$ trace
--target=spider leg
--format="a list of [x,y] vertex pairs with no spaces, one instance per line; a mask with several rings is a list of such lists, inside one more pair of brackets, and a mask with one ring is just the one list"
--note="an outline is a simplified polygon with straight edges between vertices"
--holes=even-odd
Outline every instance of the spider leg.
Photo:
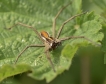
[[16,64],[19,58],[22,54],[23,53],[29,48],[32,47],[46,47],[43,45],[29,45],[25,47],[20,53],[17,57],[15,61],[15,65]]
[[18,22],[19,23],[17,23],[12,26],[6,29],[10,29],[9,30],[18,25],[19,25],[32,29],[38,36],[42,41],[43,43],[43,40],[41,36],[35,28],[31,26]]
[[101,45],[96,43],[93,41],[89,39],[84,36],[69,36],[71,37],[66,37],[59,40],[62,41],[63,41],[71,39],[75,39],[82,38],[88,41],[97,46],[101,46]]
[[50,63],[51,67],[52,67],[54,72],[56,72],[55,68],[54,67],[53,63],[50,57],[50,52],[49,54],[50,50],[48,50],[52,47],[46,42],[44,42],[45,47],[45,51],[44,51],[48,60]]
[[56,71],[53,64],[52,59],[51,61],[49,50],[46,50],[45,53],[47,58],[51,65],[51,67],[52,67],[54,72],[56,72]]
[[71,1],[70,3],[60,9],[56,15],[53,21],[52,30],[53,28],[53,38],[55,38],[56,26],[56,20],[60,14],[65,8],[71,4]]
[[82,15],[88,12],[84,12],[73,16],[65,21],[63,23],[59,29],[58,34],[57,32],[57,37],[56,38],[58,39],[64,26],[64,25],[70,21],[71,20],[77,17],[78,16]]

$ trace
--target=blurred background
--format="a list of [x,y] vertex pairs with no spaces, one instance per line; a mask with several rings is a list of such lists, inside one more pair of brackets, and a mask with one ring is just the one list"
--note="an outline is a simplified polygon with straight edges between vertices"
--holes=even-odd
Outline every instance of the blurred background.
[[[79,49],[78,54],[75,55],[73,59],[73,62],[69,70],[67,71],[66,71],[60,75],[59,75],[51,82],[47,84],[106,84],[106,65],[104,63],[104,52],[98,47],[88,46],[86,49],[82,47],[83,48]],[[106,17],[106,1],[104,0],[82,0],[82,8],[85,12],[87,10],[91,11],[95,11],[95,13],[100,14],[103,18]],[[0,84],[46,84],[46,81],[44,80],[41,81],[35,80],[27,76],[26,73],[22,73],[24,74],[20,74],[6,79],[1,83]]]

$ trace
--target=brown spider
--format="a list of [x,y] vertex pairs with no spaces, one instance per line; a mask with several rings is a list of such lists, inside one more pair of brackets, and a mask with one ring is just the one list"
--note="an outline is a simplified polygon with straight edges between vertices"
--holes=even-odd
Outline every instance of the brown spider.
[[46,55],[49,62],[50,62],[51,66],[52,67],[54,72],[56,72],[56,71],[50,57],[50,53],[49,52],[57,48],[62,42],[63,41],[75,38],[83,38],[93,43],[92,41],[87,38],[83,36],[72,36],[59,39],[59,37],[63,28],[65,24],[69,22],[71,20],[78,16],[85,14],[86,12],[81,13],[73,16],[68,19],[62,23],[61,27],[60,27],[58,32],[56,37],[55,34],[56,29],[55,31],[56,25],[56,20],[57,18],[63,10],[65,8],[69,5],[69,4],[65,6],[60,9],[60,11],[58,11],[58,12],[54,19],[53,24],[52,30],[53,29],[52,37],[50,37],[48,33],[45,31],[43,31],[40,33],[33,27],[19,22],[15,24],[8,29],[10,29],[15,26],[18,25],[20,25],[31,29],[37,34],[39,38],[43,43],[44,44],[40,45],[42,44],[38,45],[33,44],[35,45],[29,45],[24,48],[20,53],[16,59],[15,64],[17,62],[22,53],[28,49],[28,48],[33,47],[45,47],[45,51],[44,51]]

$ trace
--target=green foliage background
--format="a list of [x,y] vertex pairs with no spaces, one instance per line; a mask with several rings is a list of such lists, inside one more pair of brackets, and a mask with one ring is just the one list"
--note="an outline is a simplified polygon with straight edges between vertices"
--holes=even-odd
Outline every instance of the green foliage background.
[[[96,43],[96,44],[101,43],[101,48],[100,46],[96,46],[90,42],[83,39],[74,39],[64,42],[63,42],[62,46],[61,46],[52,52],[51,53],[51,58],[53,62],[57,72],[55,74],[50,66],[50,65],[45,56],[43,48],[31,48],[29,49],[24,53],[22,55],[19,59],[16,66],[15,64],[14,66],[14,62],[17,56],[26,45],[35,44],[41,44],[41,43],[36,34],[31,30],[25,27],[19,26],[14,27],[11,31],[6,30],[5,28],[9,28],[10,27],[14,24],[18,22],[21,22],[28,25],[35,27],[39,32],[43,30],[45,30],[51,34],[52,36],[52,22],[54,17],[61,7],[69,3],[70,3],[71,0],[60,0],[56,1],[52,0],[0,0],[0,78],[1,84],[21,84],[19,83],[26,84],[46,84],[46,82],[49,82],[49,84],[59,84],[59,83],[63,84],[67,83],[68,84],[85,84],[84,81],[86,81],[86,84],[105,84],[105,67],[104,63],[106,63],[106,55],[104,56],[106,50],[105,43],[105,33],[106,27],[105,22],[106,24],[105,18],[106,18],[105,14],[106,10],[106,2],[103,0],[94,0],[90,1],[84,0],[83,2],[80,0],[73,0],[71,5],[66,8],[61,14],[58,18],[56,28],[57,32],[62,23],[70,17],[83,11],[89,10],[90,11],[86,14],[76,18],[65,25],[60,38],[68,36],[84,36],[90,39]],[[29,75],[28,71],[33,71]],[[99,16],[101,15],[102,17]]]

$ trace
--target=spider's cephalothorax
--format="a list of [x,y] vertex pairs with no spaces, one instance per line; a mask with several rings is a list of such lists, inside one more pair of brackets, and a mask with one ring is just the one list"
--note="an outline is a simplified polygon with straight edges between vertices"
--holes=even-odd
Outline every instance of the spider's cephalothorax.
[[54,38],[49,36],[49,35],[46,31],[42,31],[41,34],[41,36],[45,43],[46,42],[49,46],[49,51],[51,51],[58,47],[61,43],[62,42],[58,39],[56,39]]

